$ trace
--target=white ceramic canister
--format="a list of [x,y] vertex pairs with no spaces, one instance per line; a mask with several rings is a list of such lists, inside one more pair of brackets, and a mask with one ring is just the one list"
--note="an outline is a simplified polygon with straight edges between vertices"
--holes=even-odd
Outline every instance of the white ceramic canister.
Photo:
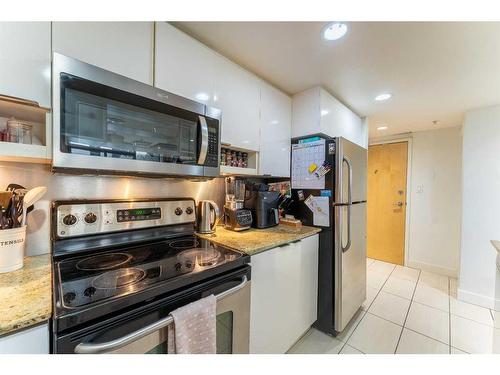
[[26,225],[18,228],[0,230],[0,273],[5,273],[19,269],[23,267],[23,262],[26,237]]

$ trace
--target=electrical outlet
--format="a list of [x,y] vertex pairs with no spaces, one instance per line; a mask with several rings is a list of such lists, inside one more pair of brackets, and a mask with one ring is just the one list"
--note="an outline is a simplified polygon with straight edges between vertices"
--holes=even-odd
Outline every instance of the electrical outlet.
[[417,193],[423,193],[424,188],[422,184],[418,185],[417,186]]

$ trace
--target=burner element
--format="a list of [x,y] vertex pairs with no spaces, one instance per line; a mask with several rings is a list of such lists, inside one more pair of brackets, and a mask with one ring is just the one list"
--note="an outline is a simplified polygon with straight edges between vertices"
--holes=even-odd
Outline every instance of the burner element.
[[199,244],[198,240],[194,238],[189,238],[191,239],[185,239],[174,241],[173,241],[168,245],[172,248],[176,250],[180,250],[189,249],[195,248],[199,246]]
[[110,270],[122,266],[127,263],[132,259],[131,255],[123,253],[108,253],[94,256],[86,258],[80,261],[76,264],[76,268],[82,271],[99,271]]
[[179,254],[178,258],[185,264],[187,268],[191,268],[195,264],[201,267],[212,267],[225,260],[224,258],[219,250],[212,248],[207,248],[205,249],[193,249],[184,251]]
[[104,273],[95,278],[92,283],[94,288],[103,289],[117,289],[132,285],[137,283],[144,279],[147,273],[143,270],[138,268],[121,268],[123,269],[114,270]]

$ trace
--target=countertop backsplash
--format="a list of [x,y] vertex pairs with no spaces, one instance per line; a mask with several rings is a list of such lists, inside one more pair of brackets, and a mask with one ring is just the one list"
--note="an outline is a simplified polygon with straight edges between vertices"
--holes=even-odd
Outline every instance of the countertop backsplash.
[[161,197],[193,197],[197,202],[201,199],[210,199],[215,201],[221,209],[224,203],[224,178],[218,178],[208,181],[200,182],[177,178],[145,178],[106,176],[57,174],[51,173],[49,165],[0,162],[0,189],[4,190],[9,183],[16,183],[29,188],[42,185],[48,188],[47,194],[40,201],[35,204],[35,208],[28,216],[28,222],[26,246],[26,256],[37,255],[50,252],[50,204],[52,200],[67,199],[95,199],[104,198],[115,199]]

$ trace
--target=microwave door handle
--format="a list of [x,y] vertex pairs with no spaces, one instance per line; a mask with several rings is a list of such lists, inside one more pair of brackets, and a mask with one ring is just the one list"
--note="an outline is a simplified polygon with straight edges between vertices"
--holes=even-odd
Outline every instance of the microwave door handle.
[[[160,329],[167,327],[174,322],[173,316],[169,315],[168,316],[156,322],[114,340],[102,343],[95,344],[82,342],[75,347],[74,352],[78,354],[96,354],[115,350],[125,346]],[[242,277],[242,278],[240,283],[232,288],[220,293],[215,296],[218,301],[236,292],[245,287],[248,281],[246,275]]]
[[200,152],[197,164],[200,165],[204,165],[206,159],[208,148],[208,128],[207,123],[205,117],[199,115],[199,119],[198,123],[201,134],[201,143]]

